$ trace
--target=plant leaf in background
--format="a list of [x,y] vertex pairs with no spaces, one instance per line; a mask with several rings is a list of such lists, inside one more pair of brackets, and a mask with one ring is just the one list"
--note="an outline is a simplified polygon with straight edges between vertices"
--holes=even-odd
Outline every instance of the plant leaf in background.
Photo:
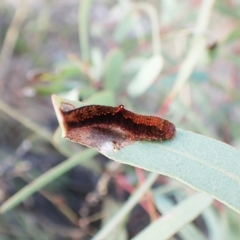
[[[103,210],[104,214],[102,222],[102,227],[103,229],[104,225],[108,224],[109,221],[111,221],[112,217],[115,213],[119,211],[119,210],[122,206],[123,205],[117,202],[117,201],[107,197],[104,200],[103,206]],[[127,232],[124,224],[121,224],[116,230],[114,233],[114,237],[112,234],[108,236],[105,240],[126,240],[128,239],[127,234]]]
[[142,67],[136,75],[129,85],[127,89],[128,94],[133,97],[136,97],[144,93],[153,83],[162,70],[164,62],[162,56],[159,54],[155,54],[144,63]]
[[[109,158],[123,163],[142,168],[149,171],[169,176],[178,180],[196,189],[207,193],[240,213],[240,151],[228,145],[221,142],[195,133],[177,129],[176,137],[172,140],[160,142],[154,141],[151,142],[147,141],[135,142],[134,144],[127,146],[116,152],[110,152],[106,151],[100,152]],[[77,107],[83,106],[85,104],[68,100],[53,96],[53,102],[62,130],[64,130],[61,120],[61,115],[59,111],[61,102],[68,102]]]
[[[185,223],[183,228],[179,229],[178,235],[183,239],[186,240],[193,240],[191,239],[200,240],[206,240],[205,236],[203,234],[193,223],[189,223],[188,219],[194,216],[188,216],[190,217],[186,219],[186,215],[190,215],[192,214],[189,210],[189,208],[187,208],[182,211],[185,211],[184,216],[185,217],[184,222],[182,217],[179,218],[179,220]],[[154,190],[154,201],[158,210],[163,214],[166,216],[174,207],[174,205],[173,201],[166,196],[164,196],[161,194],[157,194],[157,190],[155,194]],[[205,206],[203,206],[201,202],[200,204],[196,205],[195,204],[195,208],[199,208],[199,213],[198,211],[194,217],[195,219],[197,214],[201,213]],[[209,206],[212,202],[210,198],[209,204]],[[159,190],[161,190],[160,186]],[[163,188],[165,188],[166,187],[161,187]]]
[[[198,193],[192,196],[185,200],[166,214],[161,218],[150,225],[137,235],[133,240],[143,240],[148,239],[149,236],[159,236],[153,239],[166,240],[173,235],[179,231],[183,226],[197,217],[203,210],[211,205],[212,201],[211,197],[201,193]],[[186,213],[186,209],[188,210]]]
[[177,179],[198,190],[204,191],[205,192],[239,212],[240,212],[240,151],[228,145],[210,138],[190,132],[178,129],[177,130],[176,137],[172,140],[159,143],[157,142],[137,142],[134,144],[126,147],[115,153],[104,153],[108,158],[145,169],[149,171],[160,173]]
[[95,104],[106,105],[110,105],[115,106],[116,104],[116,98],[113,92],[108,90],[105,90],[97,92],[96,93],[87,99],[85,101],[89,104]]
[[108,54],[106,58],[105,65],[104,74],[103,72],[104,82],[104,89],[115,91],[120,88],[122,77],[122,72],[124,59],[124,55],[122,50],[120,49],[112,49]]

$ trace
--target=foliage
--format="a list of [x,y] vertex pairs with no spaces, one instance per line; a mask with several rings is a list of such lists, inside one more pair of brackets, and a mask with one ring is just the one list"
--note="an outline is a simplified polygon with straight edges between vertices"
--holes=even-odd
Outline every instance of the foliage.
[[[8,115],[2,114],[0,121],[2,132],[0,153],[2,158],[1,162],[4,202],[0,208],[2,214],[0,232],[1,239],[38,239],[39,232],[43,235],[41,239],[79,239],[83,237],[98,239],[126,239],[130,238],[139,239],[153,238],[162,239],[239,239],[239,180],[240,176],[239,163],[240,130],[238,69],[239,65],[238,47],[239,35],[239,3],[231,3],[221,0],[213,5],[214,1],[183,1],[163,0],[155,2],[122,1],[108,3],[84,0],[64,4],[52,1],[36,9],[28,4],[13,7],[7,4],[0,3],[0,15],[3,11],[5,18],[0,18],[0,27],[5,33],[0,54],[0,66],[1,92],[0,110]],[[124,104],[127,108],[139,113],[155,115],[163,115],[179,128],[175,140],[161,143],[138,142],[115,153],[103,153],[107,157],[125,164],[120,165],[111,160],[102,165],[97,152],[69,142],[61,138],[59,127],[53,131],[48,125],[55,117],[48,97],[53,93],[77,101],[89,103],[113,105]],[[79,164],[98,177],[94,188],[87,187],[91,195],[84,195],[83,200],[69,192],[65,195],[61,191],[70,179],[66,174]],[[57,209],[72,226],[65,231],[58,224],[56,232],[52,223],[49,228],[40,224],[37,214],[31,216],[31,202],[38,194],[51,203],[51,214]],[[140,217],[131,218],[138,203],[144,210],[144,216],[150,220],[142,227]],[[95,210],[94,214],[85,214],[84,209],[92,209],[90,198],[102,203],[101,209]],[[17,134],[22,125],[34,133]],[[22,85],[12,79],[25,79],[26,72],[29,81]],[[75,197],[84,207],[70,205]],[[27,104],[22,109],[19,95],[23,96]],[[33,158],[27,158],[33,154],[42,158],[36,163]],[[139,227],[135,233],[131,232],[133,222]],[[77,188],[84,188],[85,180],[78,182]],[[122,192],[128,193],[130,197],[120,198]],[[10,116],[19,123],[9,121],[6,115]],[[120,233],[114,238],[111,233],[116,230]],[[12,145],[12,135],[19,146]],[[90,225],[100,219],[100,225]],[[209,194],[198,193],[190,187]],[[15,190],[8,191],[8,187],[13,185]],[[17,68],[18,61],[22,63],[21,68]],[[111,184],[115,185],[115,191],[111,190]],[[33,70],[29,72],[29,62]],[[31,232],[27,225],[31,222]],[[23,202],[19,208],[13,208]],[[36,223],[30,219],[37,218]],[[158,176],[159,173],[169,176]],[[11,102],[8,96],[13,96]],[[44,105],[44,100],[50,104]],[[40,200],[36,207],[40,207]]]

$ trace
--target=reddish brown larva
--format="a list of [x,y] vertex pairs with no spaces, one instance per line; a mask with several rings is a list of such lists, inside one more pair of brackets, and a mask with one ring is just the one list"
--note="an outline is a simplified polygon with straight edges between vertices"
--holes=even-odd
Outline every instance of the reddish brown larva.
[[[92,128],[92,127],[100,129],[109,129],[113,131],[118,128],[122,135],[129,137],[131,141],[146,140],[158,140],[160,141],[170,139],[175,135],[176,131],[174,124],[164,119],[152,116],[147,116],[136,114],[132,112],[125,109],[123,105],[116,107],[105,106],[97,105],[90,105],[66,111],[61,110],[63,116],[65,127],[67,131],[74,131],[74,129]],[[76,139],[70,139],[74,141]]]

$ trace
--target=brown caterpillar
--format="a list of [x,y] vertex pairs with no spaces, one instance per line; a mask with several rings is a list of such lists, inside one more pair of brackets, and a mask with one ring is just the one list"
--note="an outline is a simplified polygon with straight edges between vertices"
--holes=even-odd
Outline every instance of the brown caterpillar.
[[[175,135],[176,131],[174,124],[164,119],[152,116],[146,116],[134,113],[125,109],[123,105],[116,107],[105,106],[97,105],[91,105],[83,107],[68,110],[64,109],[64,106],[61,107],[61,112],[63,117],[65,129],[67,133],[77,129],[79,131],[86,128],[105,129],[105,133],[109,130],[117,133],[124,137],[128,137],[130,141],[149,140],[158,140],[160,141],[170,139]],[[79,142],[76,137],[70,136],[65,136],[74,141]]]

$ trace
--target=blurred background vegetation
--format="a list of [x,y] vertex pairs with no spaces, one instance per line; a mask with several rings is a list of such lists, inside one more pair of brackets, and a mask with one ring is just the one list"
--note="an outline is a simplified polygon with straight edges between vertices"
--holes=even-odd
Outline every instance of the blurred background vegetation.
[[[85,149],[81,146],[61,140],[57,122],[50,99],[51,94],[55,93],[70,99],[100,103],[105,102],[113,106],[124,104],[126,108],[141,113],[162,116],[170,120],[178,127],[218,139],[239,148],[240,144],[240,70],[240,2],[232,0],[219,0],[215,2],[212,9],[206,9],[208,0],[202,1],[150,0],[145,2],[125,0],[114,1],[106,0],[28,0],[24,1],[2,0],[0,6],[0,165],[0,202],[2,203],[32,181],[60,163]],[[143,170],[117,164],[100,155],[93,154],[82,163],[68,171],[14,208],[0,217],[0,239],[50,239],[91,239],[96,233],[122,205],[138,185],[142,183],[147,175]],[[154,199],[155,195],[135,206],[116,234],[119,239],[130,239],[160,215],[192,193],[193,190],[174,180],[160,175],[153,189],[165,187],[161,194],[161,207],[155,208]],[[240,239],[239,215],[216,201],[214,205],[195,220],[193,224],[195,236],[199,239]],[[183,234],[176,234],[174,239],[189,239]],[[108,239],[118,239],[112,236]]]

